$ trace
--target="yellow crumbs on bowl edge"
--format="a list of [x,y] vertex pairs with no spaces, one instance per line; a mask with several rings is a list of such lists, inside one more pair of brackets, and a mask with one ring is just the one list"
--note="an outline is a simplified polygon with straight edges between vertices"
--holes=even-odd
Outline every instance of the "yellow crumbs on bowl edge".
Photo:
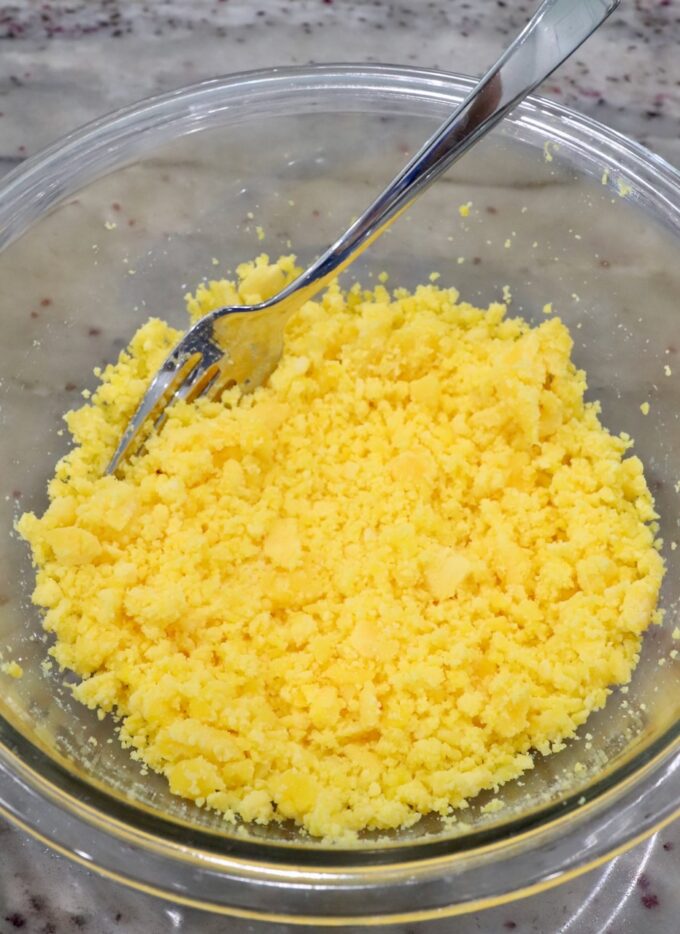
[[22,679],[24,672],[22,666],[14,660],[0,664],[0,671],[5,674],[6,674],[15,679]]

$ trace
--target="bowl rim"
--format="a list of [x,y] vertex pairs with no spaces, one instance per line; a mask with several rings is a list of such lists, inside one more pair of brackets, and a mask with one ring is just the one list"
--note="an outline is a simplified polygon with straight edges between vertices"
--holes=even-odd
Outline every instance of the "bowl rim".
[[[676,770],[668,764],[680,762],[680,722],[612,773],[594,782],[584,804],[577,792],[559,802],[539,807],[528,822],[522,816],[504,823],[499,836],[493,827],[446,841],[404,842],[380,849],[380,859],[371,861],[372,849],[311,846],[307,851],[282,843],[260,843],[183,824],[152,812],[152,830],[146,831],[147,819],[132,824],[127,814],[144,815],[142,808],[98,790],[89,782],[72,775],[0,716],[0,769],[22,789],[56,805],[87,827],[95,827],[140,849],[155,848],[171,859],[248,877],[254,872],[284,874],[289,868],[298,884],[328,886],[370,874],[404,877],[448,870],[472,853],[478,857],[524,838],[538,839],[565,820],[576,821],[581,827],[604,818],[624,792],[634,792],[636,783],[661,773],[672,775]],[[279,88],[293,94],[300,90],[333,89],[344,94],[358,85],[379,90],[391,82],[396,95],[400,90],[452,100],[455,93],[465,94],[475,82],[464,76],[429,69],[387,65],[333,64],[255,70],[214,78],[145,99],[86,124],[22,163],[0,181],[0,248],[4,248],[46,210],[66,196],[57,186],[44,186],[46,177],[84,152],[96,150],[118,135],[130,132],[130,123],[170,116],[177,107],[190,107],[213,95],[242,92],[247,87],[266,93]],[[652,192],[680,232],[680,173],[660,156],[591,118],[539,96],[531,96],[508,119],[535,128],[547,119],[552,135],[559,137],[556,126],[581,134],[579,142],[639,186]],[[624,847],[634,836],[611,833],[577,870],[586,871],[613,850]],[[665,805],[639,823],[638,829],[648,835],[672,813],[680,815],[680,807]],[[5,799],[0,789],[0,810],[30,832],[40,832]],[[399,855],[397,863],[382,857],[391,852]],[[60,840],[49,838],[50,844],[60,849]],[[96,861],[86,865],[106,872]],[[45,775],[65,780],[61,786]],[[480,907],[477,900],[467,910]]]
[[[0,179],[0,250],[17,236],[13,228],[14,213],[25,208],[26,199],[34,203],[40,214],[59,199],[59,191],[44,187],[44,175],[58,165],[76,159],[83,152],[100,150],[133,122],[139,130],[153,116],[160,117],[183,103],[187,108],[212,93],[239,87],[271,92],[275,85],[289,86],[290,91],[300,90],[347,91],[341,82],[352,78],[351,87],[359,88],[372,80],[392,81],[403,89],[410,82],[429,83],[429,98],[440,96],[443,100],[454,84],[467,91],[472,89],[477,79],[464,75],[432,69],[388,64],[339,63],[284,66],[242,71],[193,83],[162,94],[149,96],[90,121],[68,133],[22,162]],[[540,130],[538,114],[552,122],[552,130],[559,138],[568,136],[555,129],[560,122],[567,129],[581,132],[581,150],[602,156],[604,148],[611,166],[642,189],[652,191],[658,206],[663,208],[676,226],[680,225],[680,171],[661,156],[634,140],[596,120],[573,109],[538,95],[530,95],[505,116],[502,124],[522,123]]]

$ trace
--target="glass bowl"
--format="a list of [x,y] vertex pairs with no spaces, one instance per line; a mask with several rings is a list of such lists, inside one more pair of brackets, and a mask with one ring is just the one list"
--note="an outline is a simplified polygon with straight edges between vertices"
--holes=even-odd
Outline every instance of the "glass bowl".
[[[678,662],[673,658],[673,630],[678,626],[680,507],[680,340],[677,299],[680,289],[680,178],[668,165],[632,142],[569,110],[535,98],[525,103],[442,180],[346,275],[366,281],[384,269],[393,283],[412,287],[434,271],[471,301],[485,303],[511,293],[511,312],[538,321],[549,301],[575,335],[575,360],[588,370],[591,396],[601,400],[606,426],[632,434],[656,499],[668,568],[664,588],[665,622],[647,633],[639,666],[627,691],[618,690],[561,753],[538,761],[531,775],[502,789],[503,810],[484,814],[482,795],[452,829],[431,818],[400,834],[365,836],[355,848],[331,847],[284,827],[225,827],[216,816],[170,796],[164,779],[146,774],[112,739],[112,725],[71,700],[68,674],[40,669],[48,648],[37,611],[29,602],[33,574],[27,549],[12,530],[18,512],[44,509],[46,481],[67,444],[60,418],[94,382],[92,369],[114,358],[140,322],[153,313],[184,325],[183,293],[204,277],[213,278],[265,250],[272,256],[295,251],[303,265],[344,228],[472,86],[467,78],[421,70],[387,67],[331,66],[264,71],[218,79],[135,105],[68,137],[5,179],[0,194],[0,300],[4,335],[0,344],[0,458],[3,579],[0,588],[0,650],[23,665],[22,679],[3,678],[0,706],[0,805],[5,815],[56,849],[114,878],[183,903],[247,917],[325,923],[399,921],[463,912],[540,889],[592,866],[674,818],[680,787]],[[468,218],[457,207],[472,201]]]

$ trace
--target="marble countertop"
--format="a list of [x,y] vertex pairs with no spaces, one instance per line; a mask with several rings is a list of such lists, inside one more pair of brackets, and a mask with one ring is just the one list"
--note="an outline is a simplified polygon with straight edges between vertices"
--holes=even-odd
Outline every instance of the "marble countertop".
[[[74,0],[67,4],[25,0],[20,4],[0,4],[0,167],[6,169],[74,127],[136,99],[219,74],[273,65],[350,61],[414,64],[474,75],[491,63],[536,7],[534,0],[291,0]],[[602,28],[540,91],[638,139],[674,164],[680,164],[680,73],[677,66],[677,44],[680,39],[680,5],[677,0],[627,0]]]
[[[14,934],[18,928],[25,934],[167,934],[177,931],[187,934],[290,934],[313,929],[279,925],[267,925],[204,914],[125,888],[73,864],[9,826],[0,824],[0,846],[4,855],[0,865],[0,934]],[[418,925],[396,925],[371,929],[385,934],[581,934],[677,934],[678,903],[677,882],[680,865],[680,825],[676,825],[601,868],[543,894],[479,913]],[[348,925],[340,930],[354,932],[360,929]]]
[[[139,98],[222,73],[273,65],[347,61],[408,63],[473,74],[492,61],[507,40],[527,18],[535,3],[494,0],[157,0],[74,0],[67,4],[26,0],[21,4],[0,4],[0,175],[59,136],[94,117]],[[680,167],[680,69],[676,61],[680,33],[680,0],[628,0],[603,29],[542,88],[542,93],[597,118],[640,141]],[[174,930],[202,933],[264,931],[264,926],[215,918],[124,889],[57,856],[12,827],[0,822],[0,934],[21,930],[29,934],[61,934],[80,930],[99,934],[153,934]],[[680,828],[677,824],[604,867],[545,894],[477,914],[419,927],[422,932],[539,932],[543,934],[629,934],[643,929],[668,934],[678,930],[680,851]],[[416,929],[412,926],[384,929],[405,934]]]

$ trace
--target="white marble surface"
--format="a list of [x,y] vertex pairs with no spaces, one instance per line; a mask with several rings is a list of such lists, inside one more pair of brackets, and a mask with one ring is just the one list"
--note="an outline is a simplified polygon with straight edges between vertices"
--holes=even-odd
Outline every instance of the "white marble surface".
[[[507,38],[526,18],[533,3],[492,0],[252,0],[87,0],[63,4],[26,1],[0,7],[0,172],[9,169],[53,139],[99,114],[141,97],[220,73],[277,64],[342,61],[381,61],[409,63],[475,73],[491,61]],[[542,91],[637,138],[675,164],[680,166],[680,70],[677,54],[680,32],[680,0],[629,0],[604,29]],[[205,934],[265,930],[261,925],[244,924],[188,911],[124,889],[67,862],[7,825],[0,824],[0,934],[21,930],[29,934],[64,934],[69,931],[132,934],[181,930]],[[674,826],[609,865],[548,893],[479,914],[418,928],[439,934],[504,931],[576,934],[627,934],[644,930],[672,934],[678,931],[680,848],[680,828]],[[405,934],[416,929],[409,926],[389,929]]]

